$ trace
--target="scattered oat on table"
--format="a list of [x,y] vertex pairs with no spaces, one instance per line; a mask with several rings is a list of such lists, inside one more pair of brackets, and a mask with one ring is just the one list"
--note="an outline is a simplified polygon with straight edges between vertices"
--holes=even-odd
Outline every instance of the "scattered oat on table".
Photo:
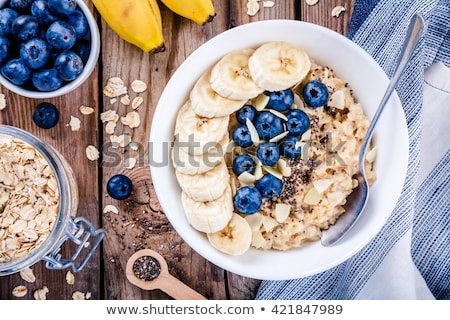
[[131,86],[132,90],[136,93],[141,93],[147,90],[147,86],[146,83],[140,80],[134,80],[133,82],[132,80]]
[[108,80],[106,85],[103,89],[103,92],[105,96],[112,98],[116,98],[123,95],[128,93],[128,90],[124,83],[124,82],[121,78],[117,77],[113,77]]
[[85,300],[85,295],[84,293],[79,291],[75,291],[74,293],[73,291],[72,298],[74,300]]
[[49,291],[48,287],[47,286],[43,286],[42,288],[36,290],[33,295],[35,300],[46,300],[46,296]]
[[91,145],[90,144],[87,148],[86,146],[86,154],[87,158],[91,161],[95,161],[99,159],[99,156],[100,154],[98,150],[95,146]]
[[67,270],[66,277],[66,282],[70,285],[74,285],[75,281],[75,278],[72,272],[69,270],[68,272]]
[[28,290],[25,286],[21,285],[20,285],[13,288],[12,293],[13,296],[18,298],[23,297],[27,294]]
[[121,123],[130,127],[131,128],[135,128],[139,126],[140,124],[140,118],[139,114],[135,111],[132,111],[128,113],[127,114],[125,117],[121,117]]
[[247,14],[250,16],[255,16],[260,9],[260,6],[257,0],[248,0],[247,5]]
[[341,6],[337,6],[332,9],[332,16],[335,17],[339,17],[341,13],[346,11],[345,7]]
[[5,109],[7,105],[5,96],[4,94],[0,94],[0,110],[4,110]]
[[30,283],[34,283],[36,280],[35,276],[32,269],[28,267],[25,267],[27,268],[21,270],[19,273],[20,277],[25,281]]
[[93,108],[88,106],[83,105],[79,107],[79,111],[84,115],[88,115],[93,113],[94,111],[94,109]]
[[119,211],[117,207],[113,205],[106,205],[103,210],[103,213],[107,213],[112,212],[110,213],[118,214]]
[[125,159],[124,163],[124,167],[127,169],[131,169],[134,168],[137,162],[137,159],[132,157]]
[[275,3],[276,2],[272,1],[268,0],[270,1],[263,1],[263,7],[268,8],[274,7]]
[[123,96],[122,96],[120,100],[121,103],[126,106],[130,105],[131,100],[130,99],[129,95],[127,94]]
[[305,0],[308,5],[312,6],[318,3],[320,1],[318,0]]
[[81,126],[81,122],[79,118],[72,116],[71,115],[71,119],[68,125],[66,126],[70,126],[72,131],[79,131]]
[[132,109],[134,109],[134,110],[141,106],[144,100],[143,98],[138,96],[139,97],[135,97],[131,103]]

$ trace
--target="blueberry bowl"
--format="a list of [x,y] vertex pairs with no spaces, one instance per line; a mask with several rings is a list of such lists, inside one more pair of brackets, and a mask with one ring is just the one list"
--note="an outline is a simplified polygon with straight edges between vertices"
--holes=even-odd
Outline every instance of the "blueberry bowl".
[[15,93],[28,98],[45,99],[64,95],[76,89],[90,76],[97,63],[100,51],[100,36],[96,21],[88,7],[83,0],[0,0],[0,84]]

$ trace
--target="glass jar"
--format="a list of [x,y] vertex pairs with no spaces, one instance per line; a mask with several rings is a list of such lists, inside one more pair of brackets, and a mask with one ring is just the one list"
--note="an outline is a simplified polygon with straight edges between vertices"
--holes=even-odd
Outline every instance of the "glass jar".
[[[59,203],[57,216],[52,229],[46,239],[39,246],[29,253],[6,262],[0,262],[0,276],[12,274],[32,265],[41,260],[45,262],[45,266],[49,269],[58,270],[70,267],[73,272],[78,272],[83,268],[104,237],[104,230],[100,229],[96,230],[91,223],[82,217],[76,217],[79,199],[77,184],[71,167],[61,154],[52,147],[35,136],[21,129],[4,125],[0,125],[0,135],[7,135],[20,140],[28,144],[41,154],[51,168],[56,179],[59,195]],[[63,258],[60,252],[62,245],[66,242],[73,242],[75,245],[75,250],[71,257],[67,258]]]

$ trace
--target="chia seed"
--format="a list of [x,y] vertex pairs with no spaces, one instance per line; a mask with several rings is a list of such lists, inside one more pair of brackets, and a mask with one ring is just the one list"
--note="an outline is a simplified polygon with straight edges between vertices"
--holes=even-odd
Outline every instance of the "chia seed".
[[133,265],[133,271],[136,276],[140,279],[146,281],[150,281],[158,277],[161,272],[161,267],[157,259],[151,256],[142,256],[135,261]]

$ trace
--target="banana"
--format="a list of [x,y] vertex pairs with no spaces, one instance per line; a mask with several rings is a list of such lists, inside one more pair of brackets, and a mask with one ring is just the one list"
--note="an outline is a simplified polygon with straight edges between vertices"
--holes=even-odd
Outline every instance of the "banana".
[[311,63],[309,57],[303,49],[290,43],[281,41],[277,41],[264,44],[257,48],[249,60],[249,68],[251,76],[257,85],[268,91],[280,91],[292,87],[304,79],[310,69]]
[[235,100],[229,99],[219,94],[211,87],[210,80],[211,73],[208,69],[197,81],[190,93],[191,104],[194,112],[201,116],[211,118],[225,116],[229,115],[241,108],[246,102],[246,100]]
[[212,88],[218,93],[226,98],[238,100],[246,100],[254,98],[264,91],[257,85],[256,85],[251,76],[248,67],[249,59],[255,51],[252,49],[244,49],[231,52],[227,54],[212,68],[210,81]]
[[229,186],[230,177],[228,169],[225,161],[223,161],[211,170],[201,174],[191,175],[182,173],[176,170],[176,178],[182,190],[191,198],[196,201],[203,202],[212,201],[220,197],[223,193],[227,186]]
[[251,228],[246,219],[245,219],[238,214],[234,213],[227,226],[223,229],[217,232],[211,233],[207,233],[207,237],[212,246],[218,250],[227,254],[232,255],[240,255],[246,252],[250,247],[252,240],[252,232]]
[[203,117],[196,114],[191,106],[191,102],[189,99],[180,109],[178,112],[175,127],[175,135],[180,148],[182,148],[190,154],[199,155],[206,153],[210,150],[217,146],[217,144],[224,136],[228,132],[229,116],[210,118]]
[[226,227],[233,214],[233,204],[231,192],[231,187],[228,185],[222,195],[218,198],[212,201],[204,202],[199,202],[192,199],[184,192],[182,192],[182,202],[187,219],[193,228],[199,231],[207,233],[214,233]]
[[147,52],[160,52],[165,50],[163,36],[161,15],[158,4],[156,0],[92,0],[100,14],[110,27],[114,31],[123,39]]
[[184,174],[188,174],[192,175],[204,173],[212,169],[217,165],[221,163],[223,159],[227,149],[229,142],[229,135],[225,134],[223,138],[219,141],[217,146],[207,154],[195,155],[190,155],[184,148],[179,148],[176,142],[172,151],[172,161],[175,169]]
[[213,4],[211,0],[162,0],[160,1],[171,10],[179,15],[189,19],[200,25],[203,25],[209,22],[211,22],[216,14]]

